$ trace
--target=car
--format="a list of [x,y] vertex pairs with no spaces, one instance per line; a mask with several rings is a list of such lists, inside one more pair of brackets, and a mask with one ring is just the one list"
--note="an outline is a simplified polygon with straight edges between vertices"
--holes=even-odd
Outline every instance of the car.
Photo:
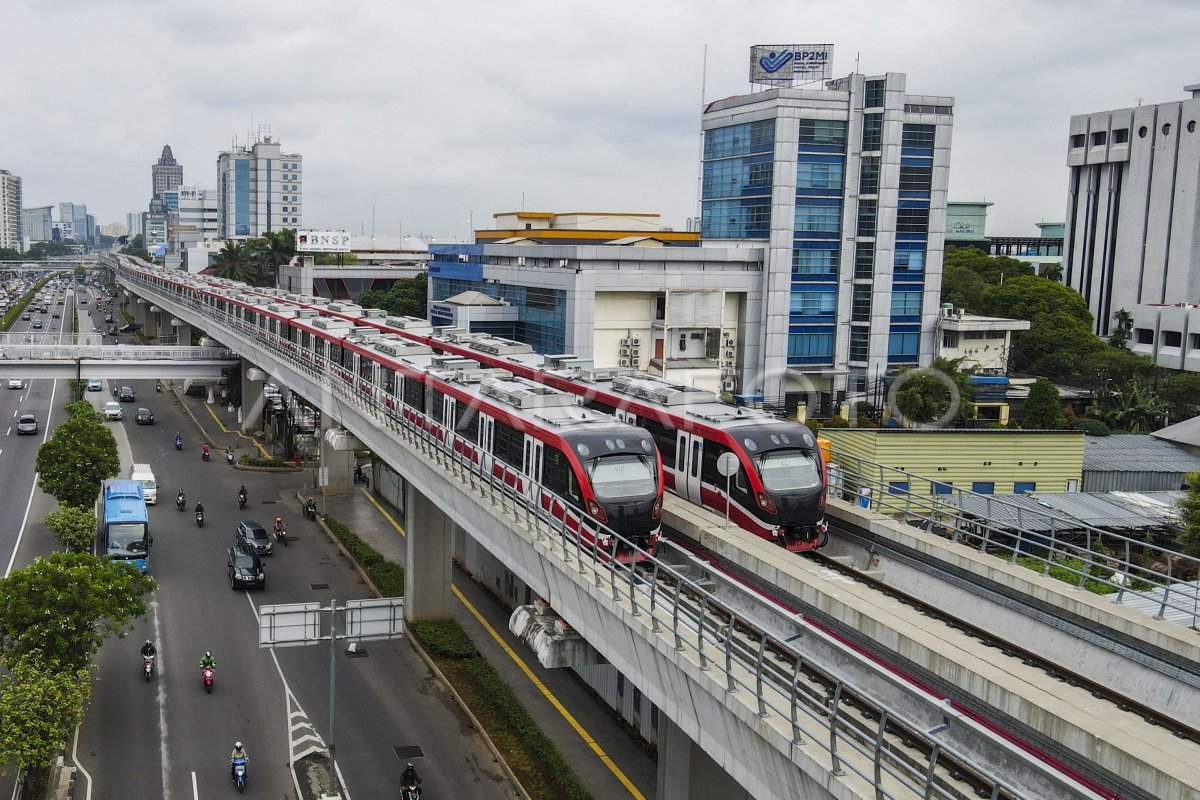
[[105,404],[103,411],[103,414],[106,419],[120,421],[123,415],[122,409],[119,403],[114,401],[110,401]]
[[38,423],[35,415],[31,413],[26,413],[19,416],[17,431],[18,435],[36,435],[38,432]]
[[103,384],[102,380],[98,379],[89,379],[87,382],[87,391],[103,391]]
[[254,587],[265,588],[265,575],[261,561],[252,546],[239,542],[227,551],[227,574],[229,578],[231,589],[246,588]]
[[248,520],[238,523],[234,542],[241,542],[253,547],[258,554],[265,555],[272,553],[272,544],[265,528],[257,522]]
[[16,378],[10,378],[7,384],[9,389],[17,389],[19,390],[25,388],[25,384],[24,379]]
[[128,386],[121,386],[116,397],[121,402],[134,402],[135,398],[135,394],[133,388]]
[[142,328],[141,324],[132,323],[124,326],[118,329],[118,333],[128,334],[133,333]]
[[23,313],[21,317],[22,321],[28,321],[32,318],[31,317],[30,313]]
[[104,319],[105,323],[112,323],[114,322],[114,318],[112,314],[106,314]]
[[51,314],[51,317],[56,319],[61,318],[61,315],[56,311]]
[[154,425],[154,415],[151,409],[144,407],[139,407],[136,412],[135,417],[136,424],[141,425]]
[[43,329],[43,324],[40,319],[35,319],[31,324],[31,329]]

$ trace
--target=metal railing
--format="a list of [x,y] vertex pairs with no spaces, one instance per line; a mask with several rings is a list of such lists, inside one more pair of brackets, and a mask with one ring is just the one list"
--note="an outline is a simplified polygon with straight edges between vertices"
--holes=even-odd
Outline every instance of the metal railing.
[[[332,376],[325,359],[300,357],[293,343],[206,305],[169,294],[164,298],[187,308],[239,337],[244,337],[353,408],[370,425],[405,443],[468,492],[524,527],[561,559],[563,568],[573,568],[605,592],[615,608],[627,610],[631,621],[641,620],[646,638],[661,637],[705,671],[718,671],[731,702],[741,697],[763,720],[774,719],[789,735],[793,746],[811,746],[826,752],[826,767],[835,775],[853,774],[874,788],[877,800],[907,798],[950,800],[961,793],[942,784],[944,763],[972,764],[971,770],[988,783],[991,797],[1034,798],[978,764],[978,757],[955,750],[949,725],[931,727],[890,708],[879,709],[873,722],[843,708],[848,698],[874,698],[869,687],[852,685],[838,669],[799,652],[792,640],[796,630],[773,634],[743,609],[768,605],[766,600],[746,587],[733,602],[720,599],[672,565],[654,557],[615,532],[588,520],[588,530],[600,535],[580,536],[580,527],[552,510],[571,508],[566,499],[528,481],[521,492],[478,459],[454,450],[449,430],[433,423],[417,424],[374,396],[364,396],[356,385]],[[872,664],[877,680],[918,695],[899,675]],[[917,758],[897,744],[897,735],[916,743],[926,758]],[[832,681],[833,691],[810,686],[813,671]],[[642,565],[617,561],[618,550],[639,554]],[[944,706],[930,697],[930,713],[943,721]],[[125,279],[156,295],[157,288],[128,275]],[[1047,775],[1054,772],[1032,758],[1029,765]]]
[[1110,596],[1115,604],[1137,597],[1157,607],[1155,618],[1168,617],[1195,629],[1200,619],[1200,603],[1194,576],[1200,571],[1200,559],[1149,541],[1098,527],[1048,510],[1042,512],[1007,496],[979,494],[951,486],[937,480],[834,450],[833,463],[840,467],[840,486],[830,486],[831,497],[841,490],[846,500],[891,516],[926,531],[936,533],[1015,563],[1022,563],[1079,588]]
[[236,360],[236,355],[231,349],[218,347],[104,345],[100,334],[16,333],[0,334],[0,357],[12,360],[60,360],[73,362],[80,358],[85,359],[121,361],[145,361],[158,360],[189,361]]

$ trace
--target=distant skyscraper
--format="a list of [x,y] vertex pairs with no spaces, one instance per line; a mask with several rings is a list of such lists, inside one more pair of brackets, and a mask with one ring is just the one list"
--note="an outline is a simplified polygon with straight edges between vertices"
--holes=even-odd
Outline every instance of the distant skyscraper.
[[[1133,312],[1138,305],[1195,303],[1200,295],[1200,202],[1196,190],[1200,161],[1200,86],[1184,86],[1187,99],[1073,116],[1070,121],[1067,161],[1069,176],[1065,239],[1064,282],[1084,295],[1094,318],[1094,332],[1104,337],[1112,333],[1118,311]],[[1135,344],[1150,346],[1155,340],[1154,314],[1136,314]],[[1188,334],[1176,329],[1163,345],[1177,349]],[[1200,348],[1200,339],[1190,346]]]
[[0,170],[0,248],[25,251],[22,220],[22,179],[6,170]]
[[22,215],[24,230],[24,236],[27,246],[34,242],[53,240],[53,220],[52,216],[53,206],[25,208]]
[[126,224],[131,237],[143,234],[143,212],[139,211],[127,212],[126,219]]
[[218,160],[218,237],[222,239],[244,239],[287,228],[299,228],[302,224],[302,156],[295,154],[283,154],[279,143],[269,135],[264,135],[248,149],[242,146],[220,153]]
[[183,166],[177,163],[169,145],[164,145],[161,156],[156,164],[152,165],[152,196],[160,196],[179,187],[183,181]]
[[[70,238],[79,243],[94,241],[94,228],[89,226],[89,216],[86,205],[69,202],[59,204],[59,216],[60,222],[65,224],[70,223]],[[91,224],[94,226],[94,219]]]

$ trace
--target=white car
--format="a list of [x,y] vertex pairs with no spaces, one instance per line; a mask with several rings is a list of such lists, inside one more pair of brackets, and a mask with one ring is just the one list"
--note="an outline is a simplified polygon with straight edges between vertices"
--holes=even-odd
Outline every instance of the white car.
[[109,420],[122,420],[122,407],[117,401],[110,401],[105,404],[103,412],[105,418]]
[[17,389],[19,390],[25,388],[24,379],[14,378],[10,378],[7,384],[9,389]]

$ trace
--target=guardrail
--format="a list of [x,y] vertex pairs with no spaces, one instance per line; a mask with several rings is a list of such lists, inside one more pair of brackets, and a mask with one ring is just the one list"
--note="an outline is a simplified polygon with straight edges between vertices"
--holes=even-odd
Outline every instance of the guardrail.
[[[655,558],[607,527],[589,521],[601,535],[589,540],[543,506],[543,499],[567,509],[569,502],[540,486],[532,498],[508,485],[503,479],[446,443],[450,432],[434,424],[418,425],[374,398],[366,398],[352,385],[332,378],[324,359],[302,359],[284,339],[217,310],[177,296],[163,296],[222,327],[223,333],[247,338],[346,403],[376,427],[387,429],[459,482],[465,491],[486,499],[508,516],[522,521],[538,540],[552,547],[567,567],[572,566],[607,591],[613,604],[646,621],[648,635],[668,637],[676,650],[690,653],[702,670],[717,670],[731,695],[745,695],[762,719],[776,718],[790,733],[793,746],[811,745],[827,754],[826,768],[839,777],[850,771],[874,788],[878,800],[906,798],[949,800],[961,794],[942,785],[938,770],[948,761],[966,765],[988,784],[989,796],[1031,800],[1035,798],[978,764],[978,757],[957,750],[948,735],[950,727],[942,702],[929,702],[929,713],[944,724],[931,726],[893,709],[882,708],[871,725],[842,708],[847,697],[877,697],[871,687],[855,685],[838,669],[799,652],[790,639],[802,629],[780,635],[765,629],[747,609],[770,605],[751,589],[738,587],[736,602],[724,601],[668,563]],[[929,757],[897,757],[897,731]],[[894,673],[871,664],[878,681],[915,693]],[[810,686],[809,671],[816,670],[836,684],[829,695]],[[641,566],[616,561],[618,548],[636,552],[644,558]],[[129,275],[125,278],[152,295],[159,295],[157,288]],[[1030,766],[1052,775],[1039,761]],[[845,758],[848,751],[859,755],[862,760]]]
[[[1200,604],[1195,577],[1200,571],[1200,559],[1170,548],[1049,512],[1039,512],[1004,496],[977,494],[916,474],[834,450],[833,462],[841,468],[840,488],[846,499],[926,530],[1008,560],[1037,566],[1043,574],[1053,574],[1081,588],[1112,596],[1114,604],[1134,595],[1157,607],[1156,618],[1163,619],[1170,610],[1173,620],[1190,620],[1189,627],[1196,629],[1200,618]],[[910,490],[912,486],[941,486],[942,494],[922,494]],[[870,488],[865,505],[860,489]]]

